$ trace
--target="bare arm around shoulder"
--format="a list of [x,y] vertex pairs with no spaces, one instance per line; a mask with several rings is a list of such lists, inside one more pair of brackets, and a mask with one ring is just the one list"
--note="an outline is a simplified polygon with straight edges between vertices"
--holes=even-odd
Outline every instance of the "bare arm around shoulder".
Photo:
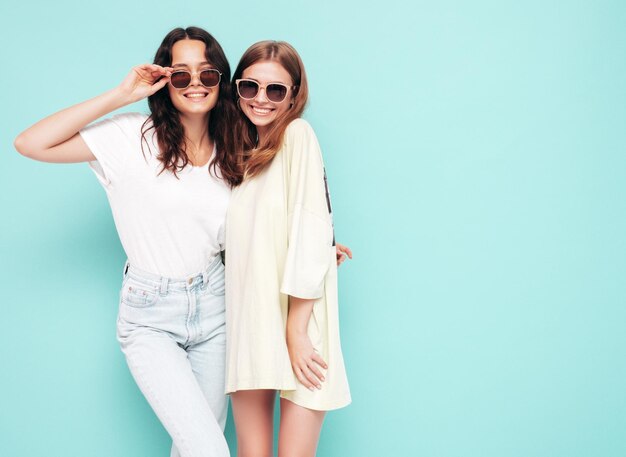
[[119,86],[94,98],[65,109],[43,119],[19,134],[14,143],[15,148],[20,154],[38,161],[57,163],[64,163],[83,162],[95,160],[94,155],[80,136],[78,132],[90,123],[107,114],[119,108],[147,97],[164,87],[169,81],[172,68],[149,64],[144,64],[133,68]]

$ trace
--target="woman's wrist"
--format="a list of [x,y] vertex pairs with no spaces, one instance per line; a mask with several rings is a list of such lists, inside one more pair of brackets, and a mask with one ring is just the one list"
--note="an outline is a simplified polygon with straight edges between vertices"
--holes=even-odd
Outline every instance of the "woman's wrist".
[[113,110],[123,107],[134,102],[139,101],[133,99],[132,94],[126,89],[120,85],[119,85],[111,89],[106,94],[110,99],[111,103],[114,105]]
[[[294,322],[287,319],[287,328],[286,332],[288,337],[296,337],[303,336],[307,334],[307,326],[302,322]],[[307,323],[308,325],[308,320]]]

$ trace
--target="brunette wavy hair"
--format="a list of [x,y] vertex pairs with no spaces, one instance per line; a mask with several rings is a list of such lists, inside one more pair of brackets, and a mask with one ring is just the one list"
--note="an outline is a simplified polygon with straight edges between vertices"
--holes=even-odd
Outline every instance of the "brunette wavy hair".
[[[245,51],[234,73],[232,81],[234,87],[236,79],[241,79],[244,70],[256,63],[266,61],[274,61],[280,64],[290,76],[294,87],[291,94],[291,107],[272,123],[262,141],[259,141],[256,126],[239,110],[240,115],[243,122],[243,144],[244,148],[243,167],[247,178],[257,175],[269,165],[282,145],[285,131],[289,123],[301,116],[305,108],[308,98],[308,83],[303,63],[295,48],[285,41],[262,41],[254,44]],[[238,94],[234,91],[233,96],[235,101],[239,103]]]
[[[243,154],[242,131],[244,127],[233,98],[230,80],[230,66],[222,48],[214,37],[202,28],[195,27],[175,28],[166,35],[156,53],[153,63],[162,66],[172,66],[172,47],[178,41],[188,39],[201,41],[206,45],[205,56],[207,61],[222,73],[219,89],[218,100],[209,117],[208,133],[216,144],[216,155],[212,161],[210,171],[217,176],[216,168],[218,168],[222,178],[232,186],[240,184],[242,180],[241,166]],[[151,114],[142,127],[142,150],[147,135],[151,129],[156,133],[159,149],[158,159],[162,164],[162,171],[169,170],[176,176],[189,162],[186,147],[184,130],[178,111],[171,101],[167,86],[147,98]]]

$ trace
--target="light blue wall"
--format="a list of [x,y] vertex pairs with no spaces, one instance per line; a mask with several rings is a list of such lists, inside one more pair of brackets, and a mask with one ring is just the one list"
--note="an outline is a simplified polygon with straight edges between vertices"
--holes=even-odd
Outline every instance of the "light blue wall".
[[[115,340],[115,318],[123,255],[103,191],[86,165],[49,165],[26,160],[13,151],[12,142],[18,132],[45,115],[111,88],[123,78],[131,66],[150,60],[164,34],[174,26],[199,25],[210,31],[222,42],[233,67],[248,44],[269,37],[293,42],[307,65],[312,89],[308,116],[322,143],[333,198],[338,239],[352,246],[356,257],[340,271],[342,338],[355,403],[346,409],[329,414],[320,443],[320,456],[528,457],[625,456],[626,450],[626,3],[619,1],[538,2],[528,1],[359,2],[355,1],[179,2],[120,1],[64,2],[2,2],[0,9],[2,121],[0,183],[0,265],[3,290],[0,347],[0,456],[166,456],[169,440],[132,381]],[[226,434],[234,446],[231,423]]]

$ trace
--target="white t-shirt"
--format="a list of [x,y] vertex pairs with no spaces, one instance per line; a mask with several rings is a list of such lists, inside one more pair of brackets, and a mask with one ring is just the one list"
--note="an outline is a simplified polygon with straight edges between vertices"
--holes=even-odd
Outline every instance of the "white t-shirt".
[[141,130],[147,115],[136,113],[118,115],[88,126],[79,132],[97,160],[89,163],[106,191],[120,239],[131,265],[148,272],[171,278],[184,278],[201,272],[224,247],[224,222],[231,191],[227,183],[209,172],[209,164],[202,167],[188,166],[178,173],[178,179],[170,170],[160,173],[162,165],[158,158],[158,142],[153,129],[147,132],[143,145],[145,158],[141,148]]

